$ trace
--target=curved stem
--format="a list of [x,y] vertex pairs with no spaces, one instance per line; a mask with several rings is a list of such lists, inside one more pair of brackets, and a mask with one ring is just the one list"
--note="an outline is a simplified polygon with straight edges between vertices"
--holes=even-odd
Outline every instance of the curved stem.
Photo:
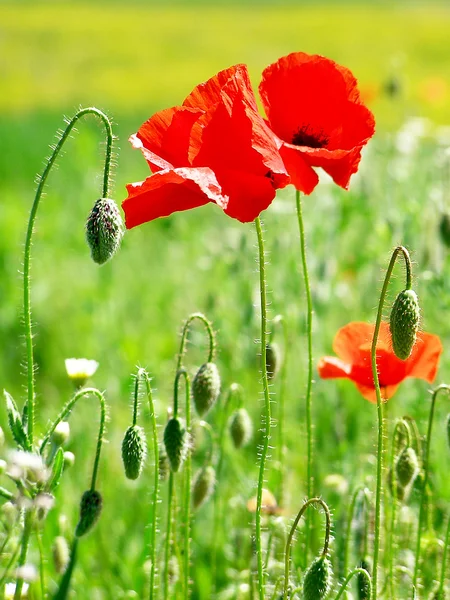
[[[307,334],[308,356],[308,371],[305,401],[306,409],[307,449],[307,497],[311,497],[314,493],[313,468],[313,435],[311,407],[311,398],[313,378],[312,334],[312,320],[313,314],[312,301],[309,277],[306,254],[306,244],[304,227],[300,192],[296,189],[296,203],[298,222],[300,240],[302,264],[304,281],[307,304]],[[306,521],[305,552],[305,562],[307,564],[310,541],[310,520],[309,517]]]
[[283,600],[287,600],[288,587],[289,581],[290,552],[292,540],[299,521],[310,505],[317,504],[321,505],[324,510],[326,518],[326,527],[324,544],[321,556],[325,557],[328,553],[331,531],[331,515],[328,506],[319,496],[315,498],[312,498],[304,502],[294,521],[287,539],[285,553],[285,570],[284,583]]
[[351,531],[356,503],[358,496],[362,493],[364,494],[364,498],[367,503],[369,502],[367,494],[367,489],[364,485],[360,485],[354,490],[349,507],[348,512],[346,533],[344,547],[343,573],[347,573],[348,569],[350,547]]
[[435,409],[436,398],[441,391],[446,391],[450,396],[450,386],[444,384],[440,385],[433,391],[429,416],[428,428],[425,447],[425,453],[423,463],[424,478],[421,491],[420,506],[418,526],[415,559],[415,565],[413,579],[413,587],[417,588],[418,573],[420,564],[421,538],[424,515],[425,507],[425,498],[427,491],[429,472],[429,461],[433,422]]
[[209,350],[207,362],[212,362],[214,359],[216,345],[215,336],[211,322],[201,313],[192,313],[186,321],[183,327],[177,363],[177,370],[180,370],[186,350],[187,337],[191,324],[194,320],[198,320],[202,322],[206,328],[209,339]]
[[167,514],[165,554],[164,586],[164,599],[168,600],[169,586],[169,565],[171,542],[172,509],[173,489],[174,479],[174,475],[172,471],[170,471],[169,478],[168,499],[167,501],[168,505]]
[[450,516],[448,520],[445,540],[442,561],[442,564],[440,580],[438,595],[438,598],[444,598],[444,588],[446,571],[447,561],[447,556],[448,550],[450,543]]
[[339,600],[339,599],[345,591],[348,584],[354,575],[359,574],[363,575],[366,579],[368,586],[368,591],[369,595],[367,600],[370,600],[372,596],[372,581],[369,573],[365,569],[361,568],[356,568],[350,572],[343,583],[335,599],[335,600]]
[[378,436],[377,445],[377,473],[375,515],[374,549],[373,558],[373,599],[377,600],[378,570],[378,565],[380,545],[381,519],[382,472],[383,468],[383,442],[384,434],[383,411],[380,386],[377,366],[376,347],[381,324],[383,307],[389,283],[396,260],[400,252],[403,256],[406,267],[406,288],[410,290],[411,284],[411,263],[408,251],[402,246],[397,246],[393,253],[387,270],[379,300],[377,315],[373,338],[371,348],[371,354],[372,372],[377,401]]
[[136,375],[135,380],[133,399],[133,407],[132,426],[135,426],[137,422],[138,411],[139,401],[139,384],[141,376],[145,373],[145,369],[139,369]]
[[265,267],[265,258],[264,243],[260,218],[258,217],[255,221],[256,230],[258,242],[260,286],[261,320],[261,371],[265,403],[264,407],[263,420],[265,425],[263,439],[263,444],[260,456],[260,462],[257,492],[257,502],[255,519],[256,525],[256,545],[258,576],[258,585],[259,599],[264,600],[265,594],[264,587],[264,576],[261,535],[261,515],[262,495],[265,467],[271,435],[271,409],[266,360],[267,334],[267,297]]
[[50,438],[60,421],[64,420],[68,416],[79,399],[90,394],[96,396],[100,404],[100,423],[98,435],[92,476],[91,481],[91,490],[94,490],[96,482],[105,427],[106,417],[106,403],[103,394],[95,388],[83,388],[74,395],[65,405],[53,423],[44,437],[39,450],[40,454],[42,454]]
[[103,197],[107,197],[109,186],[112,151],[113,137],[111,124],[107,116],[101,111],[94,107],[90,107],[79,110],[71,120],[67,122],[67,126],[60,136],[47,162],[43,172],[38,179],[38,185],[29,218],[24,251],[23,276],[23,308],[25,331],[27,362],[27,401],[28,437],[31,445],[33,444],[34,430],[34,408],[35,402],[34,379],[34,361],[32,335],[31,309],[30,273],[31,251],[31,245],[35,219],[44,187],[50,171],[61,149],[77,121],[82,117],[89,114],[97,116],[105,125],[107,142],[103,182]]
[[[32,510],[27,510],[25,516],[25,521],[22,539],[21,544],[21,549],[18,564],[18,568],[23,567],[26,562],[28,551],[29,542],[33,526],[34,516]],[[24,582],[22,578],[18,578],[15,589],[14,600],[19,600],[22,596],[22,590]]]
[[[186,370],[183,368],[177,369],[174,382],[174,395],[173,412],[173,416],[175,419],[178,415],[178,401],[179,381],[182,376],[185,380],[185,387],[190,389],[189,382],[189,377]],[[186,415],[187,420],[191,416]],[[187,427],[187,422],[186,425]]]

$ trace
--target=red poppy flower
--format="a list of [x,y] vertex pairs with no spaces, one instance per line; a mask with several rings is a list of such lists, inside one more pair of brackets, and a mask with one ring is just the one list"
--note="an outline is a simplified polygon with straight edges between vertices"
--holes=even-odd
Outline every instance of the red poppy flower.
[[131,228],[153,219],[213,202],[219,205],[226,214],[243,222],[253,221],[273,201],[277,189],[289,184],[289,177],[278,150],[275,137],[257,111],[256,102],[245,65],[237,65],[221,72],[206,82],[196,87],[182,105],[159,112],[149,119],[130,140],[134,147],[140,149],[154,173],[143,182],[127,185],[128,197],[123,203],[127,228]]
[[[334,338],[333,348],[338,357],[325,357],[320,360],[318,367],[319,376],[325,379],[331,378],[347,378],[354,382],[361,393],[368,401],[376,403],[376,396],[372,373],[371,358],[371,347],[375,326],[360,322],[352,322],[340,329]],[[419,333],[411,355],[405,362],[396,357],[392,348],[391,336],[388,323],[382,321],[377,344],[377,362],[382,399],[386,400],[392,397],[403,380],[410,377],[423,379],[430,383],[435,379],[440,355],[442,351],[442,345],[438,336],[427,333]]]
[[295,188],[309,195],[318,183],[318,176],[312,167],[322,167],[340,187],[347,189],[351,175],[357,171],[361,156],[361,150],[374,133],[375,124],[373,115],[361,102],[356,80],[349,70],[324,57],[297,52],[282,58],[264,70],[259,90],[270,126],[279,139],[280,151]]

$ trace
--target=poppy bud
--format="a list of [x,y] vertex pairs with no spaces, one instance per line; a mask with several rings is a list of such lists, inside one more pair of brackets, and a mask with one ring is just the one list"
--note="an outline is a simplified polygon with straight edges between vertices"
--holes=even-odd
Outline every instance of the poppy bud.
[[196,510],[204,503],[207,501],[214,491],[215,479],[215,469],[211,466],[207,466],[198,471],[194,479],[192,491],[192,500],[193,506]]
[[307,570],[304,576],[303,587],[303,596],[304,600],[320,600],[325,599],[328,594],[331,590],[332,578],[332,567],[329,559],[325,556],[320,556],[314,560]]
[[189,448],[189,443],[188,434],[178,418],[171,418],[167,424],[164,433],[164,444],[171,470],[174,472],[178,472],[187,456]]
[[53,559],[55,570],[58,574],[63,574],[66,569],[69,562],[70,556],[69,548],[66,539],[62,536],[57,536],[54,541],[52,551],[53,555]]
[[125,433],[122,444],[122,457],[126,475],[128,479],[136,480],[140,476],[147,453],[147,446],[144,431],[141,427],[135,425],[128,428]]
[[439,231],[441,239],[444,245],[450,248],[450,214],[446,212],[441,215],[439,227]]
[[[370,586],[366,576],[362,575],[359,571],[357,575],[357,580],[358,600],[370,600]],[[371,570],[368,557],[361,559],[359,567],[367,571],[370,576]]]
[[106,198],[102,198],[96,201],[88,217],[86,224],[86,238],[91,251],[92,258],[96,263],[102,264],[109,260],[115,253],[118,249],[123,235],[123,222],[117,206],[113,200]]
[[247,445],[252,436],[253,430],[253,425],[250,417],[246,409],[240,408],[230,417],[229,430],[234,446],[238,449]]
[[280,351],[279,346],[275,343],[269,343],[266,347],[266,367],[267,375],[269,379],[273,379],[279,371],[281,359]]
[[159,472],[159,479],[163,481],[167,479],[168,475],[170,469],[167,454],[165,448],[162,444],[159,448],[158,470]]
[[99,518],[102,507],[102,498],[99,492],[95,490],[87,490],[83,495],[80,504],[80,516],[75,532],[76,537],[81,537],[90,531],[90,530],[95,524]]
[[416,453],[412,447],[406,447],[401,453],[397,459],[395,468],[399,484],[403,487],[408,486],[415,478],[419,470],[419,465]]
[[420,309],[416,293],[412,290],[403,290],[397,297],[393,305],[390,317],[390,329],[392,337],[393,350],[396,356],[402,360],[406,360],[410,356],[415,343],[420,319]]
[[220,393],[220,388],[221,384],[220,377],[216,364],[211,362],[203,364],[197,372],[192,383],[192,394],[196,410],[199,416],[202,416],[208,412],[217,400]]
[[388,487],[390,491],[392,496],[394,496],[394,490],[395,492],[395,498],[401,502],[407,499],[408,494],[406,489],[402,486],[400,484],[397,478],[396,478],[394,483],[393,472],[390,467],[387,473],[387,479]]

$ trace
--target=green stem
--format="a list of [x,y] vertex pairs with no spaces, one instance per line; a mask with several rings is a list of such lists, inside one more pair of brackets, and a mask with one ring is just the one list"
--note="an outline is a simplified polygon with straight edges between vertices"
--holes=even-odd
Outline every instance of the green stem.
[[[314,492],[313,469],[313,438],[311,406],[311,400],[313,377],[312,335],[312,322],[313,312],[311,292],[307,262],[306,253],[306,244],[300,192],[296,189],[296,203],[298,222],[300,241],[302,266],[307,304],[307,335],[308,357],[308,370],[305,401],[306,411],[307,445],[307,497],[311,497]],[[309,517],[306,521],[305,552],[305,562],[307,564],[310,541],[310,520]]]
[[326,518],[326,525],[324,545],[321,556],[325,557],[328,553],[331,531],[331,515],[328,506],[319,496],[305,501],[295,519],[287,539],[285,553],[285,572],[284,581],[283,600],[287,600],[288,596],[289,573],[290,563],[290,553],[292,541],[294,535],[298,524],[305,511],[313,504],[320,504],[324,510]]
[[82,117],[89,114],[97,116],[105,124],[107,142],[103,182],[103,197],[108,197],[112,151],[113,136],[111,124],[107,116],[101,111],[94,107],[90,107],[79,110],[71,120],[67,122],[67,126],[60,136],[47,162],[43,172],[38,179],[38,185],[29,218],[24,251],[23,276],[23,308],[25,331],[27,362],[27,399],[28,437],[31,445],[33,444],[34,428],[35,395],[34,386],[34,361],[32,336],[30,274],[32,236],[37,212],[47,178],[53,165],[60,151],[77,121]]
[[45,589],[46,589],[45,580],[45,571],[44,554],[44,550],[42,540],[42,535],[38,524],[36,524],[36,535],[38,547],[39,555],[39,563],[40,583],[41,599],[43,600],[46,598],[46,594]]
[[209,339],[209,350],[207,362],[212,362],[214,359],[216,344],[215,335],[210,321],[201,313],[192,313],[188,318],[184,324],[182,331],[180,346],[177,362],[177,372],[181,368],[186,350],[186,343],[191,323],[195,320],[200,320],[204,325],[207,331]]
[[421,492],[419,517],[415,557],[415,565],[413,579],[413,587],[417,588],[418,573],[420,564],[421,542],[421,537],[424,517],[425,505],[425,498],[427,491],[429,472],[429,464],[430,450],[432,435],[432,430],[435,408],[436,399],[440,391],[446,391],[450,396],[450,386],[443,384],[435,388],[432,395],[425,449],[425,453],[423,461],[423,467],[424,477]]
[[21,548],[21,544],[19,543],[14,550],[8,563],[3,574],[0,579],[0,593],[3,589],[3,586],[12,568],[16,561]]
[[[23,567],[26,563],[30,538],[33,526],[34,517],[33,512],[30,510],[26,512],[25,517],[25,521],[22,539],[21,544],[21,550],[18,563],[18,568]],[[23,579],[19,578],[16,583],[15,593],[14,596],[14,600],[20,600],[22,595]]]
[[14,496],[13,494],[4,488],[2,487],[0,487],[0,496],[6,499],[7,500],[11,500]]
[[447,556],[448,550],[450,543],[450,515],[448,520],[445,540],[442,561],[442,565],[440,581],[439,589],[438,594],[438,598],[444,598],[444,588],[446,571],[447,561]]
[[173,493],[174,475],[172,471],[170,471],[169,478],[168,498],[167,503],[168,503],[167,516],[165,548],[165,560],[164,583],[164,599],[168,600],[169,586],[169,564],[171,544],[171,536],[172,514],[172,503]]
[[100,423],[98,436],[97,440],[96,451],[91,482],[91,490],[94,490],[96,482],[105,427],[106,417],[106,404],[103,394],[95,388],[84,388],[78,392],[65,405],[49,429],[42,442],[39,451],[42,454],[51,436],[58,424],[68,416],[79,399],[90,394],[96,396],[100,404]]
[[411,263],[408,251],[402,246],[397,246],[393,253],[387,270],[379,300],[377,315],[373,338],[371,348],[371,354],[372,372],[377,402],[378,433],[377,448],[377,477],[376,486],[375,519],[374,550],[373,557],[373,600],[377,600],[378,572],[378,565],[380,546],[381,516],[382,476],[383,464],[383,442],[384,435],[383,412],[380,386],[377,366],[376,347],[381,324],[383,307],[389,283],[397,257],[401,253],[405,261],[406,269],[406,288],[410,290],[411,284]]
[[261,371],[265,405],[264,404],[263,422],[264,420],[263,443],[260,456],[260,462],[257,492],[257,502],[255,519],[256,525],[256,545],[258,576],[258,585],[259,599],[264,600],[265,596],[265,581],[263,565],[263,555],[261,535],[261,517],[262,495],[264,480],[264,475],[271,433],[271,407],[267,371],[266,357],[267,337],[267,297],[265,269],[265,259],[264,242],[260,217],[255,220],[256,231],[258,240],[259,262],[260,288],[261,318]]
[[366,578],[368,586],[368,592],[369,594],[366,600],[370,600],[372,596],[372,581],[369,573],[365,569],[361,568],[356,568],[351,571],[345,580],[340,588],[335,600],[339,600],[339,599],[345,591],[348,584],[354,575],[361,574]]
[[348,512],[346,532],[344,547],[343,574],[347,573],[348,569],[349,557],[350,549],[351,531],[354,517],[354,513],[357,500],[359,495],[363,493],[366,501],[368,504],[367,489],[364,485],[360,485],[354,490],[349,507]]
[[[185,478],[184,495],[184,533],[185,537],[184,542],[184,596],[185,600],[188,600],[189,596],[190,561],[190,537],[191,517],[190,513],[191,495],[191,452],[188,451],[185,464],[185,470],[184,474]],[[186,428],[187,434],[190,439],[191,430],[190,383],[189,378],[186,373],[185,382]]]
[[73,543],[72,548],[69,565],[64,573],[59,587],[57,592],[52,600],[66,600],[69,593],[71,580],[74,568],[76,564],[77,558],[77,554],[78,542],[79,538],[75,536]]
[[289,331],[285,320],[282,315],[278,315],[272,320],[273,327],[271,337],[273,336],[275,326],[280,323],[283,330],[284,353],[280,376],[280,385],[278,395],[278,406],[279,404],[277,429],[278,437],[278,454],[277,459],[280,476],[278,494],[278,502],[282,507],[284,503],[284,483],[286,466],[284,458],[286,449],[285,446],[285,398],[287,367],[287,359],[289,344]]

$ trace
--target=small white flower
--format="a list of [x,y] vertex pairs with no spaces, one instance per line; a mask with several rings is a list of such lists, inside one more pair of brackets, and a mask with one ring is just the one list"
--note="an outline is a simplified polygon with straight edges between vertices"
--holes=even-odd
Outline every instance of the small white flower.
[[35,566],[30,564],[26,564],[16,569],[15,575],[17,579],[22,579],[27,582],[34,582],[37,578],[37,571]]
[[65,367],[69,378],[79,387],[83,386],[87,380],[94,375],[99,365],[99,364],[96,360],[70,358],[65,360]]
[[[5,585],[5,600],[13,600],[14,598],[15,593],[16,583],[8,583],[6,584]],[[21,598],[26,599],[28,596],[28,584],[24,583],[22,588],[21,597]]]
[[19,451],[11,451],[8,456],[8,474],[11,478],[16,480],[23,479],[27,479],[35,483],[38,482],[45,482],[48,476],[48,472],[40,455],[29,452]]

